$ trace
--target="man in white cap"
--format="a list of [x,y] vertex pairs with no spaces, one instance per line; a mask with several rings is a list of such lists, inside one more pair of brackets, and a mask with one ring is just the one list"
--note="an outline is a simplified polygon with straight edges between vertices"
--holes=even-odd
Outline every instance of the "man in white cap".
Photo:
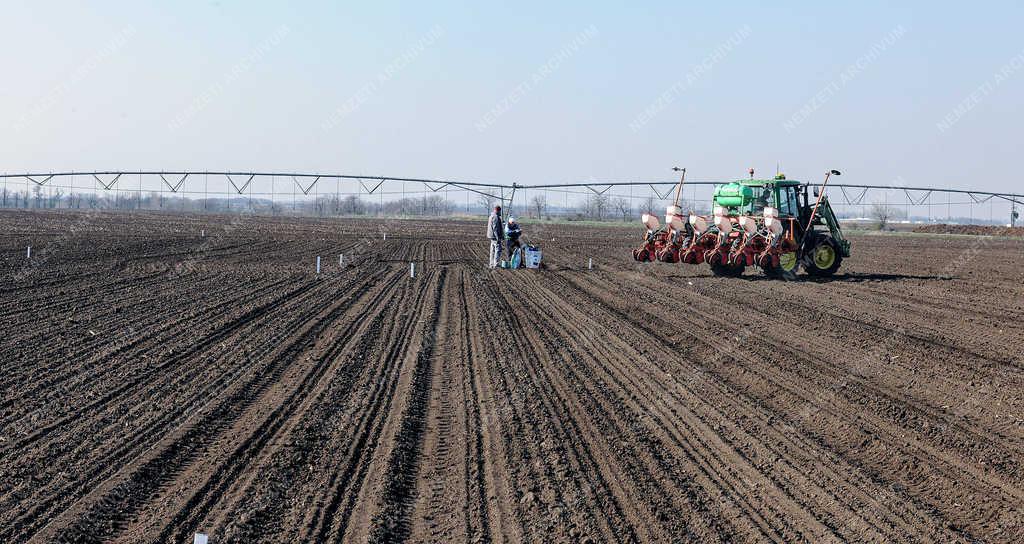
[[489,267],[493,269],[497,268],[502,255],[502,242],[504,239],[504,230],[501,221],[501,206],[495,206],[493,212],[488,218],[487,231],[487,237],[490,241],[489,256]]
[[520,226],[514,217],[509,216],[505,230],[506,243],[508,258],[512,261],[514,249],[522,247],[519,241],[522,231]]

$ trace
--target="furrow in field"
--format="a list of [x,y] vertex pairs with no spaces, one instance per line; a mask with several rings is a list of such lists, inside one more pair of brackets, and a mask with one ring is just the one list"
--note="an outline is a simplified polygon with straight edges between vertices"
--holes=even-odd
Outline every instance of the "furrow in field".
[[[104,478],[159,438],[166,425],[175,424],[197,407],[207,402],[208,396],[231,383],[250,369],[231,360],[190,366],[187,372],[165,372],[152,381],[140,380],[135,381],[153,393],[111,395],[97,399],[93,409],[111,414],[101,419],[70,419],[62,425],[51,425],[49,431],[39,438],[47,438],[46,442],[12,450],[19,452],[14,466],[8,465],[8,475],[30,494],[35,506],[20,513],[14,523],[22,525],[29,534],[44,513],[86,493],[95,482]],[[248,312],[216,332],[215,337],[225,340],[264,318],[263,312]],[[212,341],[207,338],[181,353],[160,363],[168,368],[191,359],[190,355],[203,354]],[[176,379],[187,389],[177,396],[174,389],[160,387],[159,382]],[[199,380],[202,386],[198,388],[190,380],[198,371],[207,370],[214,373],[207,379]],[[156,394],[162,395],[167,406],[157,410],[151,401]],[[51,460],[42,471],[38,465],[38,458],[45,457]],[[296,295],[308,290],[311,284],[290,293]],[[36,479],[48,480],[48,485],[40,486],[35,483]],[[284,291],[277,296],[287,297],[289,293]],[[230,359],[236,359],[230,354],[224,354]]]
[[[337,373],[353,370],[343,366],[348,358],[340,356],[363,336],[376,333],[377,317],[394,295],[383,280],[373,287],[374,293],[367,301],[356,304],[341,313],[332,312],[314,326],[319,331],[306,349],[296,354],[297,361],[267,392],[256,404],[252,415],[246,414],[227,432],[216,440],[224,443],[218,450],[231,452],[226,458],[199,459],[168,486],[165,495],[173,502],[152,500],[146,509],[155,511],[146,519],[164,519],[160,527],[136,529],[138,535],[159,534],[160,540],[181,541],[197,530],[208,530],[216,535],[228,521],[223,514],[248,485],[252,485],[276,453],[292,440],[302,420],[323,395]],[[269,417],[264,416],[259,406],[275,406]],[[245,506],[236,503],[236,514],[242,514]],[[247,438],[238,443],[239,435]]]
[[459,271],[454,271],[443,296],[441,313],[436,318],[436,339],[430,363],[434,384],[428,393],[422,451],[423,462],[416,487],[412,513],[408,518],[410,535],[417,535],[420,540],[471,541],[484,538],[485,531],[481,524],[486,503],[479,500],[479,493],[473,487],[479,479],[471,471],[477,468],[471,437],[476,436],[471,417],[472,408],[467,397],[467,386],[470,380],[467,365],[468,353],[465,334],[467,325],[463,297],[465,290],[464,279]]
[[[475,466],[476,477],[473,485],[477,489],[482,516],[480,541],[489,542],[520,542],[523,538],[523,523],[516,508],[517,500],[514,490],[518,484],[514,473],[516,444],[505,437],[518,435],[522,428],[521,419],[517,417],[512,394],[505,384],[504,377],[493,364],[493,342],[485,341],[482,334],[485,318],[481,313],[478,296],[462,296],[461,301],[465,319],[465,347],[467,354],[467,370],[471,382],[469,390],[474,401],[471,412],[475,429],[474,444],[477,455]],[[463,293],[478,292],[479,286],[464,271],[462,279]]]
[[[181,342],[181,330],[187,328],[200,329],[230,320],[233,315],[269,294],[285,289],[296,282],[295,278],[256,285],[252,291],[231,290],[234,298],[220,299],[215,295],[201,299],[203,305],[190,310],[174,312],[171,298],[165,304],[155,303],[149,308],[149,318],[136,321],[126,318],[132,330],[142,333],[120,336],[102,346],[84,345],[73,352],[64,354],[63,364],[49,364],[41,372],[37,371],[31,387],[22,388],[3,400],[3,405],[17,404],[17,410],[10,410],[0,422],[0,430],[30,411],[42,411],[51,417],[62,417],[61,412],[71,409],[80,410],[82,405],[103,392],[104,388],[117,383],[109,377],[137,373],[142,365],[142,372],[151,372],[149,358],[158,355],[152,353],[156,346],[170,346]],[[118,330],[122,327],[117,323],[109,323],[111,329]],[[33,358],[46,359],[45,354]],[[70,349],[65,342],[64,349]]]
[[[417,481],[422,471],[421,463],[424,456],[424,442],[427,430],[431,389],[438,373],[434,371],[448,353],[450,339],[445,325],[450,319],[446,287],[447,269],[441,269],[438,273],[429,275],[434,279],[431,289],[433,293],[423,317],[419,320],[421,324],[410,346],[416,345],[415,352],[407,356],[415,360],[406,371],[412,374],[394,440],[394,445],[387,459],[378,493],[378,504],[372,517],[368,537],[371,542],[407,541],[412,531],[412,515],[417,497]],[[452,433],[452,427],[444,422],[442,413],[442,431],[447,439]],[[442,444],[436,454],[446,455],[447,446]]]
[[[626,436],[616,463],[627,467],[636,464],[635,460],[645,460],[647,467],[637,466],[632,469],[640,472],[631,479],[648,487],[637,494],[634,500],[650,502],[660,518],[643,522],[663,525],[668,534],[687,534],[696,539],[732,540],[734,531],[750,539],[795,539],[830,535],[829,530],[793,503],[793,499],[768,475],[760,473],[743,454],[718,436],[712,427],[721,415],[700,405],[699,399],[688,399],[687,403],[678,402],[658,381],[643,383],[644,368],[634,368],[635,361],[644,359],[644,355],[621,343],[598,323],[577,312],[571,304],[539,284],[529,282],[519,290],[538,296],[531,306],[546,309],[563,327],[563,337],[552,339],[551,345],[561,345],[568,354],[564,362],[551,368],[567,370],[565,377],[553,376],[551,381],[577,384],[577,390],[586,390],[589,383],[594,383],[586,413],[599,414],[592,423],[603,432],[597,436]],[[655,474],[673,475],[674,486],[659,488]],[[680,457],[688,459],[693,465],[683,472],[676,469],[674,461]],[[718,524],[721,518],[742,520],[727,528]],[[586,361],[603,360],[602,366],[590,367]],[[673,526],[678,520],[692,520],[689,525]],[[663,451],[670,455],[666,459],[652,453]],[[700,482],[701,488],[691,489],[691,481]],[[632,443],[643,446],[632,451]],[[734,505],[725,497],[733,497]],[[654,427],[653,437],[649,425]]]
[[[496,274],[490,273],[477,280],[475,290],[478,298],[482,298],[481,311],[484,316],[481,335],[490,340],[497,374],[510,380],[501,386],[512,397],[509,413],[513,422],[520,421],[522,426],[505,435],[516,457],[506,462],[506,466],[517,467],[512,479],[519,488],[511,498],[521,504],[519,514],[525,539],[542,540],[545,536],[573,529],[583,534],[590,533],[605,541],[637,541],[649,529],[629,522],[641,515],[623,487],[629,485],[617,468],[606,466],[607,452],[602,444],[591,444],[592,431],[571,415],[582,409],[552,384],[543,367],[550,359],[549,349],[538,340],[533,324],[510,310],[519,307],[494,286]],[[589,504],[587,508],[577,508],[567,511],[566,505]]]
[[[900,482],[901,486],[919,485],[923,477],[932,493],[941,493],[924,503],[915,501],[918,509],[935,512],[936,507],[943,509],[944,515],[960,518],[964,507],[983,510],[969,517],[976,519],[990,519],[994,513],[1006,512],[997,505],[984,501],[946,510],[958,500],[940,495],[973,488],[989,497],[993,491],[1007,500],[1020,492],[998,480],[989,478],[932,446],[908,436],[905,431],[863,413],[863,408],[850,404],[840,396],[847,381],[839,377],[809,391],[806,384],[815,382],[806,374],[806,370],[820,366],[822,362],[807,360],[801,363],[778,358],[766,352],[765,358],[751,357],[742,350],[732,350],[712,365],[705,365],[705,370],[738,390],[752,394],[774,411],[779,418],[812,438],[816,439],[855,466],[864,467],[865,474],[882,482]],[[902,472],[891,452],[880,455],[879,448],[887,443],[895,448],[904,459],[925,458],[928,462],[918,467],[913,474]],[[634,322],[653,336],[659,335],[649,324],[674,320],[669,314],[660,313]],[[716,326],[713,319],[689,321],[676,327],[680,330],[698,331]],[[727,325],[719,324],[722,339],[741,332],[729,330]],[[786,352],[786,345],[779,344],[772,347],[772,353]],[[727,363],[737,359],[744,361],[743,367],[735,367]],[[809,406],[814,408],[794,411],[786,406]],[[699,343],[709,343],[708,338],[695,337]],[[947,525],[942,519],[931,522],[937,525]],[[902,493],[887,493],[882,496],[898,496]],[[957,487],[949,487],[949,482],[957,482]],[[779,368],[786,368],[790,374],[782,373]],[[916,494],[918,500],[927,496]],[[644,314],[634,309],[634,314]],[[800,355],[792,353],[799,361]]]
[[[170,428],[155,426],[145,431],[143,437],[157,439],[140,457],[129,456],[121,461],[124,465],[117,473],[103,481],[47,526],[47,532],[35,536],[44,541],[59,532],[74,541],[88,541],[111,530],[108,520],[124,519],[135,509],[204,451],[205,437],[223,430],[236,420],[290,368],[294,354],[303,350],[322,329],[320,322],[312,319],[316,315],[332,315],[345,310],[367,292],[370,283],[365,282],[347,297],[337,299],[327,298],[332,304],[315,306],[287,328],[293,331],[284,344],[268,345],[265,354],[256,353],[260,366],[245,366],[234,376],[184,406],[190,417]],[[111,455],[127,455],[116,449]],[[121,465],[110,462],[114,470]]]
[[430,322],[423,316],[435,310],[427,301],[433,300],[440,278],[437,274],[425,274],[414,279],[408,277],[406,268],[406,277],[399,284],[408,300],[397,309],[393,331],[382,346],[380,358],[385,364],[385,388],[372,400],[374,409],[369,413],[373,417],[364,432],[366,440],[358,444],[361,450],[351,449],[352,456],[345,465],[345,469],[355,475],[350,478],[339,478],[340,484],[333,491],[317,532],[332,542],[368,540],[382,507],[386,504],[385,486],[393,479],[405,476],[388,473],[387,465],[398,451],[407,451],[407,447],[401,440],[400,432],[404,423],[403,415],[410,401],[418,398],[414,368],[417,361],[421,336]]

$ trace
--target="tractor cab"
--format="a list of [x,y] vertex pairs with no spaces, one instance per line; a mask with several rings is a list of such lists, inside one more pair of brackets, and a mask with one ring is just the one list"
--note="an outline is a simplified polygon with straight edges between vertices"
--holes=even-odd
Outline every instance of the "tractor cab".
[[770,180],[739,180],[717,186],[714,193],[714,205],[727,209],[735,215],[763,216],[765,207],[777,209],[780,218],[800,219],[800,197],[803,193],[806,208],[806,186],[797,181],[787,179],[781,174]]

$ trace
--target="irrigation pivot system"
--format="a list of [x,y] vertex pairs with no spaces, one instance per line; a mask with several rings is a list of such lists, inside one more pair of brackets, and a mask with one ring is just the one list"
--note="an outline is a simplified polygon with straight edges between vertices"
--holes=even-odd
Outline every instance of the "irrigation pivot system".
[[[38,192],[47,190],[73,194],[77,193],[138,195],[151,193],[161,195],[161,208],[165,196],[186,196],[201,198],[243,199],[292,200],[315,198],[330,195],[389,196],[459,192],[504,203],[506,209],[526,199],[515,200],[517,194],[541,192],[577,198],[593,195],[601,197],[627,199],[630,203],[648,200],[669,201],[679,182],[672,180],[591,180],[569,183],[531,183],[480,181],[334,173],[181,170],[177,171],[139,171],[110,170],[104,171],[29,173],[0,173],[5,201],[0,206],[12,207],[7,200],[12,191]],[[855,209],[879,202],[894,206],[906,206],[908,216],[911,208],[927,207],[929,218],[933,207],[946,209],[946,217],[953,217],[953,206],[968,210],[972,221],[975,216],[975,207],[988,204],[990,208],[989,220],[995,219],[994,204],[1006,205],[1010,221],[1014,220],[1018,205],[1024,205],[1024,194],[959,188],[908,186],[898,183],[887,184],[831,183],[832,206],[842,209]],[[696,192],[699,187],[706,191],[725,183],[722,179],[686,180],[686,187],[692,191],[691,200],[697,200]],[[1001,207],[998,217],[1004,217]]]

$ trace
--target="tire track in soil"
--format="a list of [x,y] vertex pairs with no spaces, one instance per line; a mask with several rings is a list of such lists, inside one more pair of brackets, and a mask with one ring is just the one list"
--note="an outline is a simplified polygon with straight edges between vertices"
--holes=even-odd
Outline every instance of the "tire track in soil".
[[[1001,402],[1015,401],[998,392],[1020,391],[1021,373],[1008,369],[993,369],[997,364],[986,365],[941,346],[906,336],[901,330],[905,322],[890,328],[878,328],[878,318],[836,320],[811,306],[800,304],[804,312],[813,317],[813,337],[800,342],[804,347],[801,358],[826,357],[836,354],[843,354],[837,361],[852,361],[868,368],[858,373],[868,376],[876,374],[903,386],[888,386],[883,382],[878,383],[885,393],[901,399],[909,395],[915,410],[925,411],[937,420],[955,428],[959,425],[946,410],[951,396],[971,392],[980,415]],[[766,314],[763,336],[768,342],[772,331],[784,331],[782,338],[801,333],[787,321],[793,318],[794,312],[785,310],[791,299],[799,299],[808,295],[795,295],[785,292],[778,304],[763,304],[756,310]],[[698,308],[715,301],[728,305],[764,295],[756,291],[745,297],[738,296],[729,289],[702,290],[687,292],[686,296],[700,297],[701,301],[692,305],[691,311],[699,312],[702,319],[720,321],[718,317]],[[998,421],[990,416],[982,421],[987,427],[1021,431],[1008,426],[1008,417]],[[653,290],[664,289],[669,286],[638,279]],[[871,363],[892,352],[899,353],[880,365]],[[653,304],[661,302],[640,291],[637,296]],[[1014,342],[1000,346],[1001,353],[1014,352]],[[887,316],[886,308],[881,306],[873,310],[873,316]],[[977,399],[990,384],[991,388],[980,400],[991,399],[991,407]],[[852,316],[860,315],[865,310],[855,306],[849,310]],[[779,346],[792,350],[796,349],[795,340]],[[843,352],[827,351],[833,345],[843,345]],[[937,357],[933,349],[948,353],[948,357]],[[1004,441],[1009,437],[995,432]],[[1013,449],[1020,446],[1007,444]],[[957,330],[953,326],[945,331]]]
[[904,308],[917,314],[927,323],[929,319],[935,316],[935,312],[942,312],[943,317],[960,319],[965,315],[969,315],[992,322],[1003,320],[1015,321],[1024,318],[1024,312],[1010,308],[1005,304],[1001,307],[997,304],[979,304],[979,299],[985,297],[990,302],[997,302],[1005,296],[998,290],[993,290],[994,296],[977,293],[969,296],[964,292],[952,288],[944,289],[935,294],[930,293],[920,288],[909,291],[904,287],[899,288],[891,287],[881,284],[845,284],[841,285],[825,283],[821,285],[837,297],[843,297],[864,301],[863,295],[872,296],[879,307],[892,307],[896,301]]
[[[225,276],[169,278],[166,273],[160,272],[149,275],[140,276],[136,275],[118,274],[116,279],[108,283],[91,284],[81,278],[76,279],[87,285],[76,289],[60,290],[51,297],[55,302],[45,303],[37,296],[22,296],[12,300],[12,304],[22,308],[25,315],[25,320],[4,323],[11,328],[25,327],[20,333],[24,335],[9,337],[17,340],[38,342],[52,337],[57,332],[49,328],[27,327],[40,322],[40,316],[44,316],[53,321],[62,314],[77,312],[72,317],[77,324],[86,320],[101,321],[111,318],[124,318],[131,314],[145,314],[145,308],[138,305],[140,293],[151,299],[164,297],[169,299],[179,294],[182,282],[194,283],[197,289],[201,288],[208,293],[230,293],[233,286],[224,282]],[[15,314],[0,312],[6,321]]]
[[397,302],[389,305],[389,313],[382,320],[384,331],[379,342],[367,349],[368,356],[377,363],[366,395],[353,400],[350,418],[356,421],[350,425],[350,438],[342,443],[335,466],[316,498],[312,509],[304,514],[301,527],[297,528],[296,538],[305,541],[324,542],[341,540],[348,525],[360,489],[365,486],[365,480],[378,449],[399,383],[400,365],[396,365],[400,353],[406,352],[418,318],[426,284],[419,282],[419,289],[413,289],[413,282],[399,280],[396,284],[402,288]]
[[384,357],[385,386],[371,402],[366,425],[356,447],[351,449],[344,465],[345,470],[332,492],[327,508],[320,513],[317,523],[310,532],[316,535],[316,540],[335,542],[368,540],[374,517],[380,506],[382,486],[391,475],[386,473],[386,463],[398,445],[395,440],[400,428],[403,402],[411,396],[414,373],[407,368],[416,363],[416,352],[411,350],[417,334],[421,334],[426,320],[422,318],[428,293],[435,287],[439,276],[429,273],[404,282],[416,287],[415,291],[407,286],[402,292],[412,292],[412,302],[401,305],[403,319],[395,319],[391,342],[387,345]]
[[[511,441],[505,441],[503,429],[520,427],[507,389],[496,389],[507,393],[498,398],[494,385],[498,379],[491,374],[495,372],[486,362],[493,360],[488,354],[483,341],[483,323],[476,297],[460,297],[465,318],[465,341],[467,357],[467,368],[470,374],[470,391],[474,401],[472,409],[474,426],[476,430],[474,441],[477,458],[475,464],[476,480],[474,484],[478,491],[482,516],[480,521],[481,533],[478,540],[482,542],[519,542],[523,540],[523,524],[515,508],[515,497],[511,489],[515,488],[514,476],[509,468],[512,464]],[[462,279],[464,293],[470,283],[464,271]],[[478,291],[474,285],[469,288]]]
[[[465,296],[458,296],[459,320],[460,368],[462,376],[462,397],[465,413],[460,415],[464,422],[464,438],[467,442],[464,446],[463,469],[466,525],[465,532],[466,539],[475,542],[488,542],[491,538],[491,517],[502,517],[502,513],[492,506],[490,490],[497,492],[502,486],[489,483],[487,462],[490,431],[483,426],[485,420],[476,361],[473,356],[474,342],[477,338],[476,329],[471,327],[469,306]],[[466,271],[460,269],[459,293],[466,293],[468,285]],[[500,458],[502,454],[490,453]],[[504,472],[499,468],[499,474]]]
[[[87,337],[83,328],[99,328],[101,336],[106,330],[126,328],[123,324],[130,323],[140,331],[160,322],[160,317],[137,307],[136,302],[140,292],[145,292],[157,302],[163,302],[167,312],[171,311],[172,302],[178,302],[174,297],[179,296],[179,286],[165,280],[158,289],[145,291],[133,289],[119,299],[111,300],[107,293],[97,290],[93,296],[63,300],[62,304],[45,311],[49,314],[50,327],[25,329],[23,333],[7,335],[0,344],[0,348],[14,349],[22,345],[34,345],[42,349],[33,350],[24,367],[17,370],[23,373],[34,371],[39,365],[50,362],[49,357],[59,356],[64,361],[74,361],[97,346],[100,340]],[[24,381],[24,374],[4,375],[4,383],[18,383],[19,378]],[[90,314],[79,311],[80,307],[87,307],[100,305],[106,310]],[[47,365],[44,371],[51,372],[64,369],[67,365]],[[222,292],[231,292],[231,286],[222,286]],[[75,312],[75,316],[59,319],[71,312]],[[83,346],[76,352],[68,351],[76,346]],[[69,331],[68,321],[76,328]],[[91,325],[100,322],[101,328]],[[10,325],[11,329],[19,325]]]
[[[481,334],[484,338],[504,338],[510,335],[515,347],[504,352],[494,349],[485,358],[497,362],[494,375],[515,377],[515,385],[504,382],[498,390],[517,396],[517,403],[508,405],[513,424],[511,431],[504,434],[504,440],[513,446],[512,453],[523,457],[506,459],[505,466],[513,468],[511,482],[520,492],[508,498],[521,505],[516,515],[525,540],[546,540],[561,530],[598,533],[603,541],[637,541],[636,526],[627,521],[638,517],[635,507],[622,490],[623,480],[616,474],[608,474],[609,467],[602,465],[603,457],[591,448],[576,419],[566,416],[578,410],[579,406],[569,406],[532,362],[547,358],[547,351],[523,334],[508,335],[509,331],[523,331],[518,315],[499,309],[513,307],[491,281],[482,280],[474,290],[484,301],[480,306],[483,314]],[[582,500],[591,501],[589,507],[568,512],[563,505],[573,505]],[[576,479],[574,475],[584,477],[583,482]]]
[[[411,533],[411,517],[416,496],[415,492],[428,417],[428,406],[436,368],[442,361],[442,356],[449,341],[446,328],[440,323],[449,323],[449,297],[445,296],[447,269],[442,268],[436,275],[432,288],[432,300],[427,312],[421,322],[428,322],[430,326],[424,326],[417,335],[420,339],[416,352],[408,397],[400,417],[397,435],[391,440],[395,442],[384,470],[385,478],[380,487],[380,503],[372,518],[368,538],[369,542],[394,542],[407,540]],[[441,429],[447,439],[452,430],[449,411]],[[446,456],[449,450],[447,444],[440,444],[436,452]],[[438,496],[444,491],[443,485],[437,491]],[[437,353],[439,346],[443,347],[441,353]]]
[[[961,358],[974,361],[982,361],[1002,366],[1007,366],[1006,370],[1014,371],[1019,377],[1023,360],[1008,354],[1006,350],[1000,350],[996,353],[983,354],[967,346],[972,342],[966,340],[962,346],[940,336],[935,338],[928,338],[928,324],[936,321],[938,316],[933,312],[919,314],[927,318],[920,325],[923,330],[919,331],[906,330],[900,334],[900,338],[911,343],[920,343],[929,348],[941,350],[949,354],[948,361],[956,362]],[[836,309],[814,305],[813,301],[801,302],[800,299],[806,298],[807,294],[803,292],[802,296],[791,296],[786,299],[786,303],[810,314],[820,316],[836,322],[846,322],[879,336],[892,336],[894,328],[898,330],[900,323],[892,324],[881,322],[881,318],[892,313],[892,310],[886,311],[880,306],[872,308],[870,312],[865,312],[864,319],[857,319],[858,306],[866,305],[867,301],[860,299],[855,300],[853,305],[844,305],[841,312]],[[909,309],[903,309],[898,319],[902,323],[908,322]],[[955,332],[956,328],[948,328],[941,333]],[[969,369],[968,364],[962,367]],[[889,306],[895,306],[890,301]]]
[[[139,276],[121,276],[108,282],[88,283],[84,286],[75,285],[86,282],[86,278],[75,276],[69,278],[67,283],[72,283],[75,290],[68,292],[61,289],[54,292],[54,288],[45,289],[46,295],[40,296],[33,293],[23,296],[7,298],[8,303],[0,304],[0,313],[3,317],[4,326],[13,329],[36,323],[40,316],[65,306],[78,295],[84,295],[108,305],[122,303],[134,297],[138,291],[153,286],[159,289],[168,287],[164,281],[162,272]],[[45,329],[29,329],[25,332],[45,333]],[[16,319],[21,315],[23,319]]]
[[380,354],[371,381],[373,385],[367,395],[353,403],[357,407],[348,419],[356,421],[350,425],[353,437],[342,445],[342,461],[330,475],[315,503],[315,508],[304,516],[303,524],[298,534],[300,538],[321,542],[341,540],[348,525],[359,492],[368,471],[371,457],[377,450],[382,432],[398,382],[398,368],[392,364],[404,347],[416,315],[409,312],[401,313],[404,308],[417,308],[422,292],[402,288],[400,292],[398,302],[392,305],[392,310],[384,320],[386,327],[381,337],[385,340],[369,350],[370,354]]
[[[50,292],[54,289],[66,285],[81,290],[85,289],[79,284],[95,278],[105,278],[109,275],[104,272],[87,272],[77,271],[73,274],[61,269],[52,272],[60,275],[55,279],[51,277],[44,280],[37,279],[29,280],[22,279],[22,284],[16,284],[6,281],[0,289],[0,294],[5,295],[15,293],[23,294],[27,292],[38,291]],[[10,270],[11,277],[15,277],[25,269],[20,265],[16,270]],[[16,305],[8,302],[18,299],[5,297],[5,301],[1,308]],[[35,298],[33,295],[21,298]]]
[[[320,305],[318,306],[314,306],[315,310],[310,310],[309,313],[303,314],[305,317],[298,320],[292,330],[297,329],[307,318],[312,316],[316,312],[320,311],[324,306]],[[235,378],[244,374],[244,372],[238,372],[232,379],[225,382],[230,384]],[[196,405],[201,407],[201,404]],[[295,300],[301,300],[300,298]]]
[[465,292],[464,279],[458,271],[459,276],[443,294],[433,333],[436,338],[430,363],[430,374],[434,379],[428,395],[422,444],[422,464],[415,492],[412,514],[406,517],[407,532],[421,540],[467,542],[480,537],[484,534],[479,525],[479,504],[473,505],[471,487],[474,478],[471,474],[470,441],[471,432],[469,414],[471,410],[466,397],[467,378],[465,333],[466,321],[459,294]]
[[[246,307],[248,299],[259,300],[262,296],[285,284],[278,282],[252,293],[245,293],[240,298],[219,303],[204,310],[208,312],[222,310],[219,315],[227,316],[228,320],[221,326],[213,326],[211,330],[217,331],[213,337],[207,337],[200,341],[191,343],[184,351],[178,351],[176,359],[173,354],[178,345],[173,345],[170,351],[172,360],[185,361],[192,355],[207,357],[208,349],[216,345],[224,345],[225,339],[238,333],[239,329],[253,322],[249,317],[252,309],[244,311],[237,316],[229,314],[227,310],[239,305]],[[174,325],[185,321],[179,319],[170,321],[157,330],[91,358],[94,365],[108,371],[110,366],[105,364],[105,359],[115,354],[126,352],[122,357],[135,357],[140,356],[145,359],[156,343],[161,341],[160,332],[172,329]],[[157,375],[164,379],[170,376],[180,380],[182,374],[171,374],[166,361],[164,365],[144,364],[142,371],[144,375],[135,380],[136,383],[145,383],[150,389],[156,389],[153,381],[142,379],[150,375]],[[83,369],[82,374],[90,381],[97,380],[92,375],[99,374],[90,367]],[[276,293],[278,300],[304,291],[301,289]],[[98,401],[91,401],[90,410],[103,405],[102,398]],[[56,426],[66,429],[68,424],[72,419],[57,422]],[[275,304],[273,300],[262,305],[265,310]],[[96,392],[87,391],[91,399],[96,396]],[[23,447],[28,444],[16,444]],[[201,313],[196,319],[202,318]],[[122,388],[121,393],[127,391]]]
[[[802,304],[800,306],[810,315],[821,316],[815,321],[827,323],[828,329],[816,325],[813,333],[815,337],[824,336],[835,338],[835,342],[816,342],[802,341],[798,343],[806,346],[805,350],[824,349],[817,356],[839,354],[834,350],[828,352],[827,347],[832,343],[843,345],[847,359],[858,359],[851,356],[850,350],[859,350],[857,346],[849,345],[849,338],[867,338],[867,353],[874,355],[870,359],[878,359],[881,355],[879,346],[896,340],[913,343],[913,351],[920,351],[920,358],[935,366],[943,365],[946,361],[941,358],[934,358],[927,349],[931,346],[928,341],[911,338],[891,328],[881,328],[876,324],[846,317],[841,320],[833,320],[830,314]],[[769,318],[781,320],[786,318],[786,313],[775,304],[766,304],[756,310],[765,314],[766,329],[764,336],[768,338],[772,328],[776,330],[789,329],[794,332],[792,327],[783,321],[778,321],[776,326]],[[742,299],[733,293],[716,291],[709,293],[690,293],[708,302],[717,300],[726,304],[736,303]],[[946,383],[950,388],[964,384],[951,382],[953,373],[942,375],[933,373],[928,376],[929,383]],[[921,370],[920,366],[911,367],[906,364],[891,361],[887,364],[907,373],[913,373]],[[694,304],[692,311],[700,313],[700,318],[711,321],[717,319],[712,313],[700,310],[700,304]],[[882,392],[901,396],[906,395],[906,390],[889,388]],[[932,407],[925,408],[941,419],[946,417]],[[906,354],[909,350],[907,345],[900,345],[901,354]],[[788,349],[795,350],[794,342],[787,342]],[[962,359],[958,354],[950,358],[954,362]],[[803,357],[812,357],[812,352],[803,353]],[[653,299],[646,298],[649,302],[656,303]],[[844,329],[855,329],[852,333]],[[759,296],[759,292],[749,296]],[[947,349],[939,345],[938,349]],[[955,368],[963,368],[960,364]],[[643,292],[638,295],[644,297]],[[920,346],[914,342],[920,342]]]

